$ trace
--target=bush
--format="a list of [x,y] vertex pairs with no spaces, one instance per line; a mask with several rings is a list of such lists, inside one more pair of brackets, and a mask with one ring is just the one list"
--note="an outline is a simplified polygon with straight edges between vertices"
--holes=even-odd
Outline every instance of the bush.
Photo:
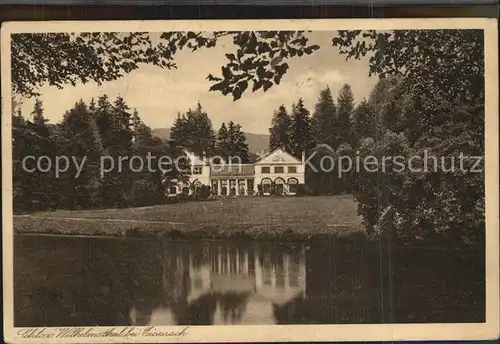
[[134,207],[155,205],[164,203],[166,197],[158,187],[157,185],[146,180],[138,180],[133,184],[129,200],[129,206],[134,206]]
[[211,193],[211,189],[210,187],[206,185],[202,185],[201,187],[196,188],[194,193],[193,194],[193,198],[197,200],[206,200],[210,198]]
[[297,196],[310,196],[314,195],[314,192],[305,184],[299,184],[298,187],[297,192]]

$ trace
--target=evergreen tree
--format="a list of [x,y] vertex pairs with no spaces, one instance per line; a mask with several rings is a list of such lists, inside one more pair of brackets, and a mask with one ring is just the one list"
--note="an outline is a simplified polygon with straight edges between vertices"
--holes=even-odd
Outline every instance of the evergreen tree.
[[339,96],[337,101],[338,109],[337,107],[338,119],[338,130],[337,141],[335,146],[335,150],[341,143],[346,143],[350,144],[351,138],[351,120],[353,112],[354,106],[354,99],[353,94],[351,88],[348,84],[344,84],[342,88],[339,93]]
[[171,142],[175,142],[177,145],[181,146],[185,141],[187,136],[186,127],[186,122],[187,122],[185,114],[181,115],[181,113],[179,112],[170,130],[170,136],[169,138]]
[[207,114],[203,109],[199,102],[195,110],[190,109],[182,116],[178,116],[171,130],[171,140],[180,147],[186,148],[199,156],[206,154],[210,156],[214,154],[215,146],[215,136],[212,127],[212,123]]
[[314,129],[315,141],[321,144],[326,144],[336,149],[337,140],[336,139],[339,135],[339,127],[337,121],[336,107],[329,87],[327,87],[321,91],[318,101],[315,107],[315,111],[312,118],[312,124]]
[[[32,133],[34,134],[30,143],[32,147],[31,151],[35,157],[47,156],[52,160],[54,157],[54,144],[51,137],[51,131],[44,116],[44,111],[42,102],[38,99],[36,99],[32,113],[33,123]],[[38,203],[37,207],[41,210],[51,208],[55,206],[54,201],[56,199],[54,193],[54,171],[46,160],[40,160],[40,170],[50,170],[47,172],[39,172],[31,173],[31,184],[33,200]]]
[[362,139],[370,137],[375,138],[376,128],[375,114],[372,107],[365,98],[356,108],[354,112],[353,125],[352,131],[353,135],[352,139],[354,147],[358,147]]
[[77,177],[77,170],[74,164],[70,164],[68,171],[63,174],[58,180],[58,193],[60,196],[60,200],[62,208],[77,209],[81,208],[83,209],[98,206],[101,202],[98,191],[100,187],[99,176],[100,145],[93,132],[95,128],[93,125],[94,120],[93,115],[85,103],[81,99],[74,107],[65,113],[62,123],[58,127],[58,155],[76,158],[79,163],[84,161],[83,169]]
[[216,154],[221,157],[226,162],[231,153],[231,138],[227,127],[225,123],[222,123],[220,128],[218,132],[216,143]]
[[[117,97],[113,104],[109,103],[108,96],[104,95],[98,98],[96,120],[102,142],[103,152],[107,156],[106,163],[113,161],[113,169],[104,175],[101,181],[102,184],[100,197],[111,207],[119,207],[127,205],[133,181],[133,177],[129,167],[130,163],[129,159],[133,154],[133,126],[132,115],[129,111],[130,109],[121,96]],[[105,166],[106,169],[111,166]],[[120,157],[124,158],[120,161]]]
[[[35,171],[31,172],[23,168],[22,163],[23,159],[28,156],[33,156],[37,159],[43,156],[47,156],[51,160],[54,156],[54,143],[52,139],[52,132],[44,116],[44,111],[42,102],[36,98],[33,111],[31,113],[32,120],[25,119],[22,114],[20,106],[13,105],[12,129],[13,151],[13,178],[14,212],[43,210],[55,207],[54,202],[57,198],[54,192],[54,179],[53,168],[46,172]],[[40,160],[39,167],[44,170],[49,168],[47,160]],[[30,165],[26,168],[32,168]]]
[[[130,197],[130,204],[133,206],[145,206],[164,203],[165,198],[165,186],[163,182],[163,172],[159,169],[158,162],[159,157],[164,156],[168,156],[167,146],[160,138],[152,136],[151,128],[144,123],[140,118],[137,110],[134,110],[132,115],[133,131],[133,151],[134,156],[138,157],[142,160],[143,170],[133,172],[133,182]],[[148,163],[148,153],[152,157]],[[134,166],[135,170],[139,167]]]
[[241,125],[236,124],[232,121],[230,121],[227,126],[223,122],[217,136],[216,149],[217,154],[225,160],[229,162],[229,159],[233,157],[234,163],[249,163],[249,150],[248,145],[246,142],[246,137],[244,133],[241,129]]
[[301,97],[297,103],[293,105],[291,125],[291,132],[290,141],[291,153],[296,157],[300,159],[303,152],[308,153],[314,146],[314,142],[311,122],[310,113],[304,106],[302,98]]
[[239,163],[237,162],[245,163],[249,163],[249,150],[248,145],[246,142],[246,137],[244,133],[241,129],[241,125],[237,124],[230,120],[229,125],[229,135],[231,142],[231,157],[240,158],[234,162]]
[[278,148],[288,150],[290,146],[290,133],[291,119],[284,105],[281,105],[278,110],[274,112],[272,121],[271,126],[269,129],[270,136],[269,137],[269,150],[272,151]]

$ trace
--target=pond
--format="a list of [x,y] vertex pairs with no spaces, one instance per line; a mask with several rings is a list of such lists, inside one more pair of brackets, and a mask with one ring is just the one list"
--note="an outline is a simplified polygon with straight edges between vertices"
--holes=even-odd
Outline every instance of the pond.
[[265,324],[312,324],[454,322],[484,322],[485,316],[484,256],[474,253],[468,255],[436,250],[391,249],[390,255],[381,255],[376,246],[361,240],[339,239],[314,239],[298,243],[277,243],[257,241],[162,241],[155,239],[136,239],[15,235],[14,252],[14,290],[15,326],[106,326]]

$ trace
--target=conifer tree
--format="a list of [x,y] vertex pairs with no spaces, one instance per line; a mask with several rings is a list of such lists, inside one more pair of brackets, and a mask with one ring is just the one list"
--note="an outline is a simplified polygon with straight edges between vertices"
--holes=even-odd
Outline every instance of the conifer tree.
[[220,128],[218,132],[216,143],[216,154],[221,157],[222,157],[225,162],[231,153],[231,138],[227,127],[225,123],[222,123]]
[[230,120],[229,127],[229,134],[231,138],[232,152],[231,156],[239,158],[236,162],[247,163],[249,162],[249,148],[246,142],[246,138],[245,133],[241,130],[242,128],[240,124],[235,124]]
[[376,126],[375,115],[373,109],[365,98],[356,108],[354,112],[353,125],[352,131],[353,135],[352,141],[354,147],[358,147],[362,139],[370,137],[375,138],[376,129],[375,124]]
[[291,152],[296,158],[301,158],[303,152],[307,153],[309,151],[314,147],[314,143],[312,127],[311,122],[310,113],[305,107],[302,98],[300,98],[297,103],[293,105],[291,124],[291,133],[290,140]]
[[336,107],[329,87],[327,87],[321,91],[317,104],[315,106],[315,111],[312,118],[312,122],[316,142],[329,145],[333,148],[336,148],[337,141],[336,139],[339,135],[339,127],[337,119]]
[[206,155],[210,156],[214,154],[215,146],[215,135],[212,126],[212,122],[199,102],[195,110],[190,109],[182,116],[178,116],[171,130],[171,141],[180,147],[188,149],[198,156]]
[[354,106],[354,99],[353,94],[351,88],[348,84],[344,84],[342,88],[339,93],[339,96],[337,101],[338,125],[337,123],[338,129],[337,142],[334,148],[337,148],[340,144],[345,143],[350,144],[351,138],[351,122]]
[[68,171],[63,174],[58,180],[58,187],[62,207],[71,209],[86,208],[97,206],[101,204],[100,191],[99,171],[100,145],[93,133],[94,129],[93,124],[93,115],[85,103],[81,100],[74,104],[74,107],[65,113],[62,123],[58,127],[58,155],[62,155],[74,157],[80,162],[84,161],[83,168],[79,175],[74,164],[70,164]]
[[284,105],[281,105],[277,111],[275,111],[272,120],[271,126],[269,129],[270,136],[269,137],[269,150],[272,151],[278,148],[281,148],[287,150],[290,148],[290,133],[291,119]]

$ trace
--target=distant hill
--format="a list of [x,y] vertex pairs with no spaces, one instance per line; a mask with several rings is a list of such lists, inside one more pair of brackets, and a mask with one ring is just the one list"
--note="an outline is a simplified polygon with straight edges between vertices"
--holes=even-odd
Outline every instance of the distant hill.
[[[268,150],[269,138],[269,134],[263,134],[249,133],[245,132],[246,137],[250,152],[255,153]],[[152,130],[152,134],[159,137],[164,140],[168,139],[170,135],[170,128],[157,128]]]

